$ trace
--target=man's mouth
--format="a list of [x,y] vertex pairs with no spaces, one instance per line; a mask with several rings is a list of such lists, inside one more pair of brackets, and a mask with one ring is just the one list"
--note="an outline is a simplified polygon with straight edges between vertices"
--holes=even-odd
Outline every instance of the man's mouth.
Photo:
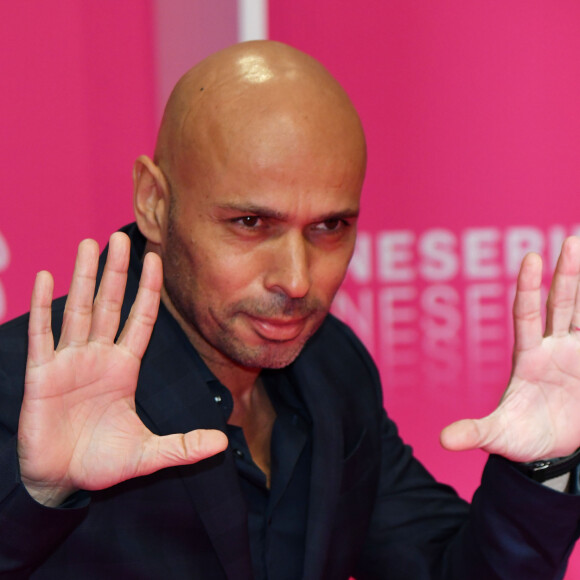
[[253,329],[261,338],[272,341],[285,342],[294,340],[301,334],[307,323],[308,317],[306,316],[299,318],[265,318],[253,316],[248,314],[247,316]]

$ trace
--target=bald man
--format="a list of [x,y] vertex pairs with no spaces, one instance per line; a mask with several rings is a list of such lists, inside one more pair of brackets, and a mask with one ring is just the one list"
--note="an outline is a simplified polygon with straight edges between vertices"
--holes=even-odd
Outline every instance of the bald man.
[[[560,578],[577,534],[580,500],[572,474],[580,441],[579,303],[580,239],[568,239],[557,267],[549,303],[546,337],[542,337],[539,297],[541,264],[538,256],[528,256],[522,265],[514,311],[516,341],[512,379],[498,409],[486,419],[461,421],[444,430],[441,442],[450,449],[482,448],[492,454],[471,508],[448,487],[438,484],[413,457],[383,409],[378,373],[363,346],[348,328],[328,313],[354,249],[366,160],[365,141],[359,118],[344,91],[319,63],[293,48],[272,41],[239,44],[207,58],[179,80],[165,111],[153,160],[140,156],[134,168],[135,223],[113,235],[100,260],[96,243],[87,239],[80,246],[68,298],[52,301],[52,276],[42,271],[35,282],[29,316],[5,324],[0,333],[0,577],[46,579],[134,578],[273,579],[427,579]],[[539,470],[536,459],[556,458]]]

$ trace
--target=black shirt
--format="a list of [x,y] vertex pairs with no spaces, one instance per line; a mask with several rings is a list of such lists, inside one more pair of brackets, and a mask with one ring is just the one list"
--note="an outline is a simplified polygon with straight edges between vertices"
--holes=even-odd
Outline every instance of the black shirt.
[[[271,486],[268,490],[266,476],[253,461],[241,427],[227,424],[227,432],[234,457],[242,491],[247,502],[250,545],[255,580],[293,580],[302,577],[304,560],[312,452],[311,423],[305,405],[283,369],[262,371],[261,377],[276,414],[271,441]],[[233,398],[228,389],[217,380],[198,355],[197,363],[214,399],[221,409],[227,423],[233,409]]]

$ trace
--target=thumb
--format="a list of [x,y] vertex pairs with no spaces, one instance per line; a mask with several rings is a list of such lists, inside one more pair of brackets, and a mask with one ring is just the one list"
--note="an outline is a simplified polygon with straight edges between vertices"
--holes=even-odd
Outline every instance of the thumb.
[[227,435],[218,430],[199,429],[183,434],[176,434],[161,436],[152,435],[153,439],[149,444],[139,468],[139,475],[147,475],[164,468],[195,463],[224,451],[228,445]]
[[486,438],[482,431],[485,425],[483,420],[468,419],[464,419],[453,423],[443,429],[440,435],[440,441],[443,448],[452,451],[460,451],[476,449],[482,447]]

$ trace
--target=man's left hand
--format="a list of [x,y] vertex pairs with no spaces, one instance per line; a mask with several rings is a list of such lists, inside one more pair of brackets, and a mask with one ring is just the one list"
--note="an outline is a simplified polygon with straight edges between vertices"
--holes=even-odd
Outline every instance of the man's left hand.
[[564,242],[548,296],[545,331],[542,324],[541,302],[542,260],[537,254],[529,254],[523,260],[518,279],[513,311],[515,336],[512,375],[508,386],[496,410],[488,416],[478,420],[472,419],[461,420],[446,427],[441,434],[442,445],[449,450],[463,450],[479,448],[517,462],[526,462],[569,455],[580,446],[580,238],[571,237]]

